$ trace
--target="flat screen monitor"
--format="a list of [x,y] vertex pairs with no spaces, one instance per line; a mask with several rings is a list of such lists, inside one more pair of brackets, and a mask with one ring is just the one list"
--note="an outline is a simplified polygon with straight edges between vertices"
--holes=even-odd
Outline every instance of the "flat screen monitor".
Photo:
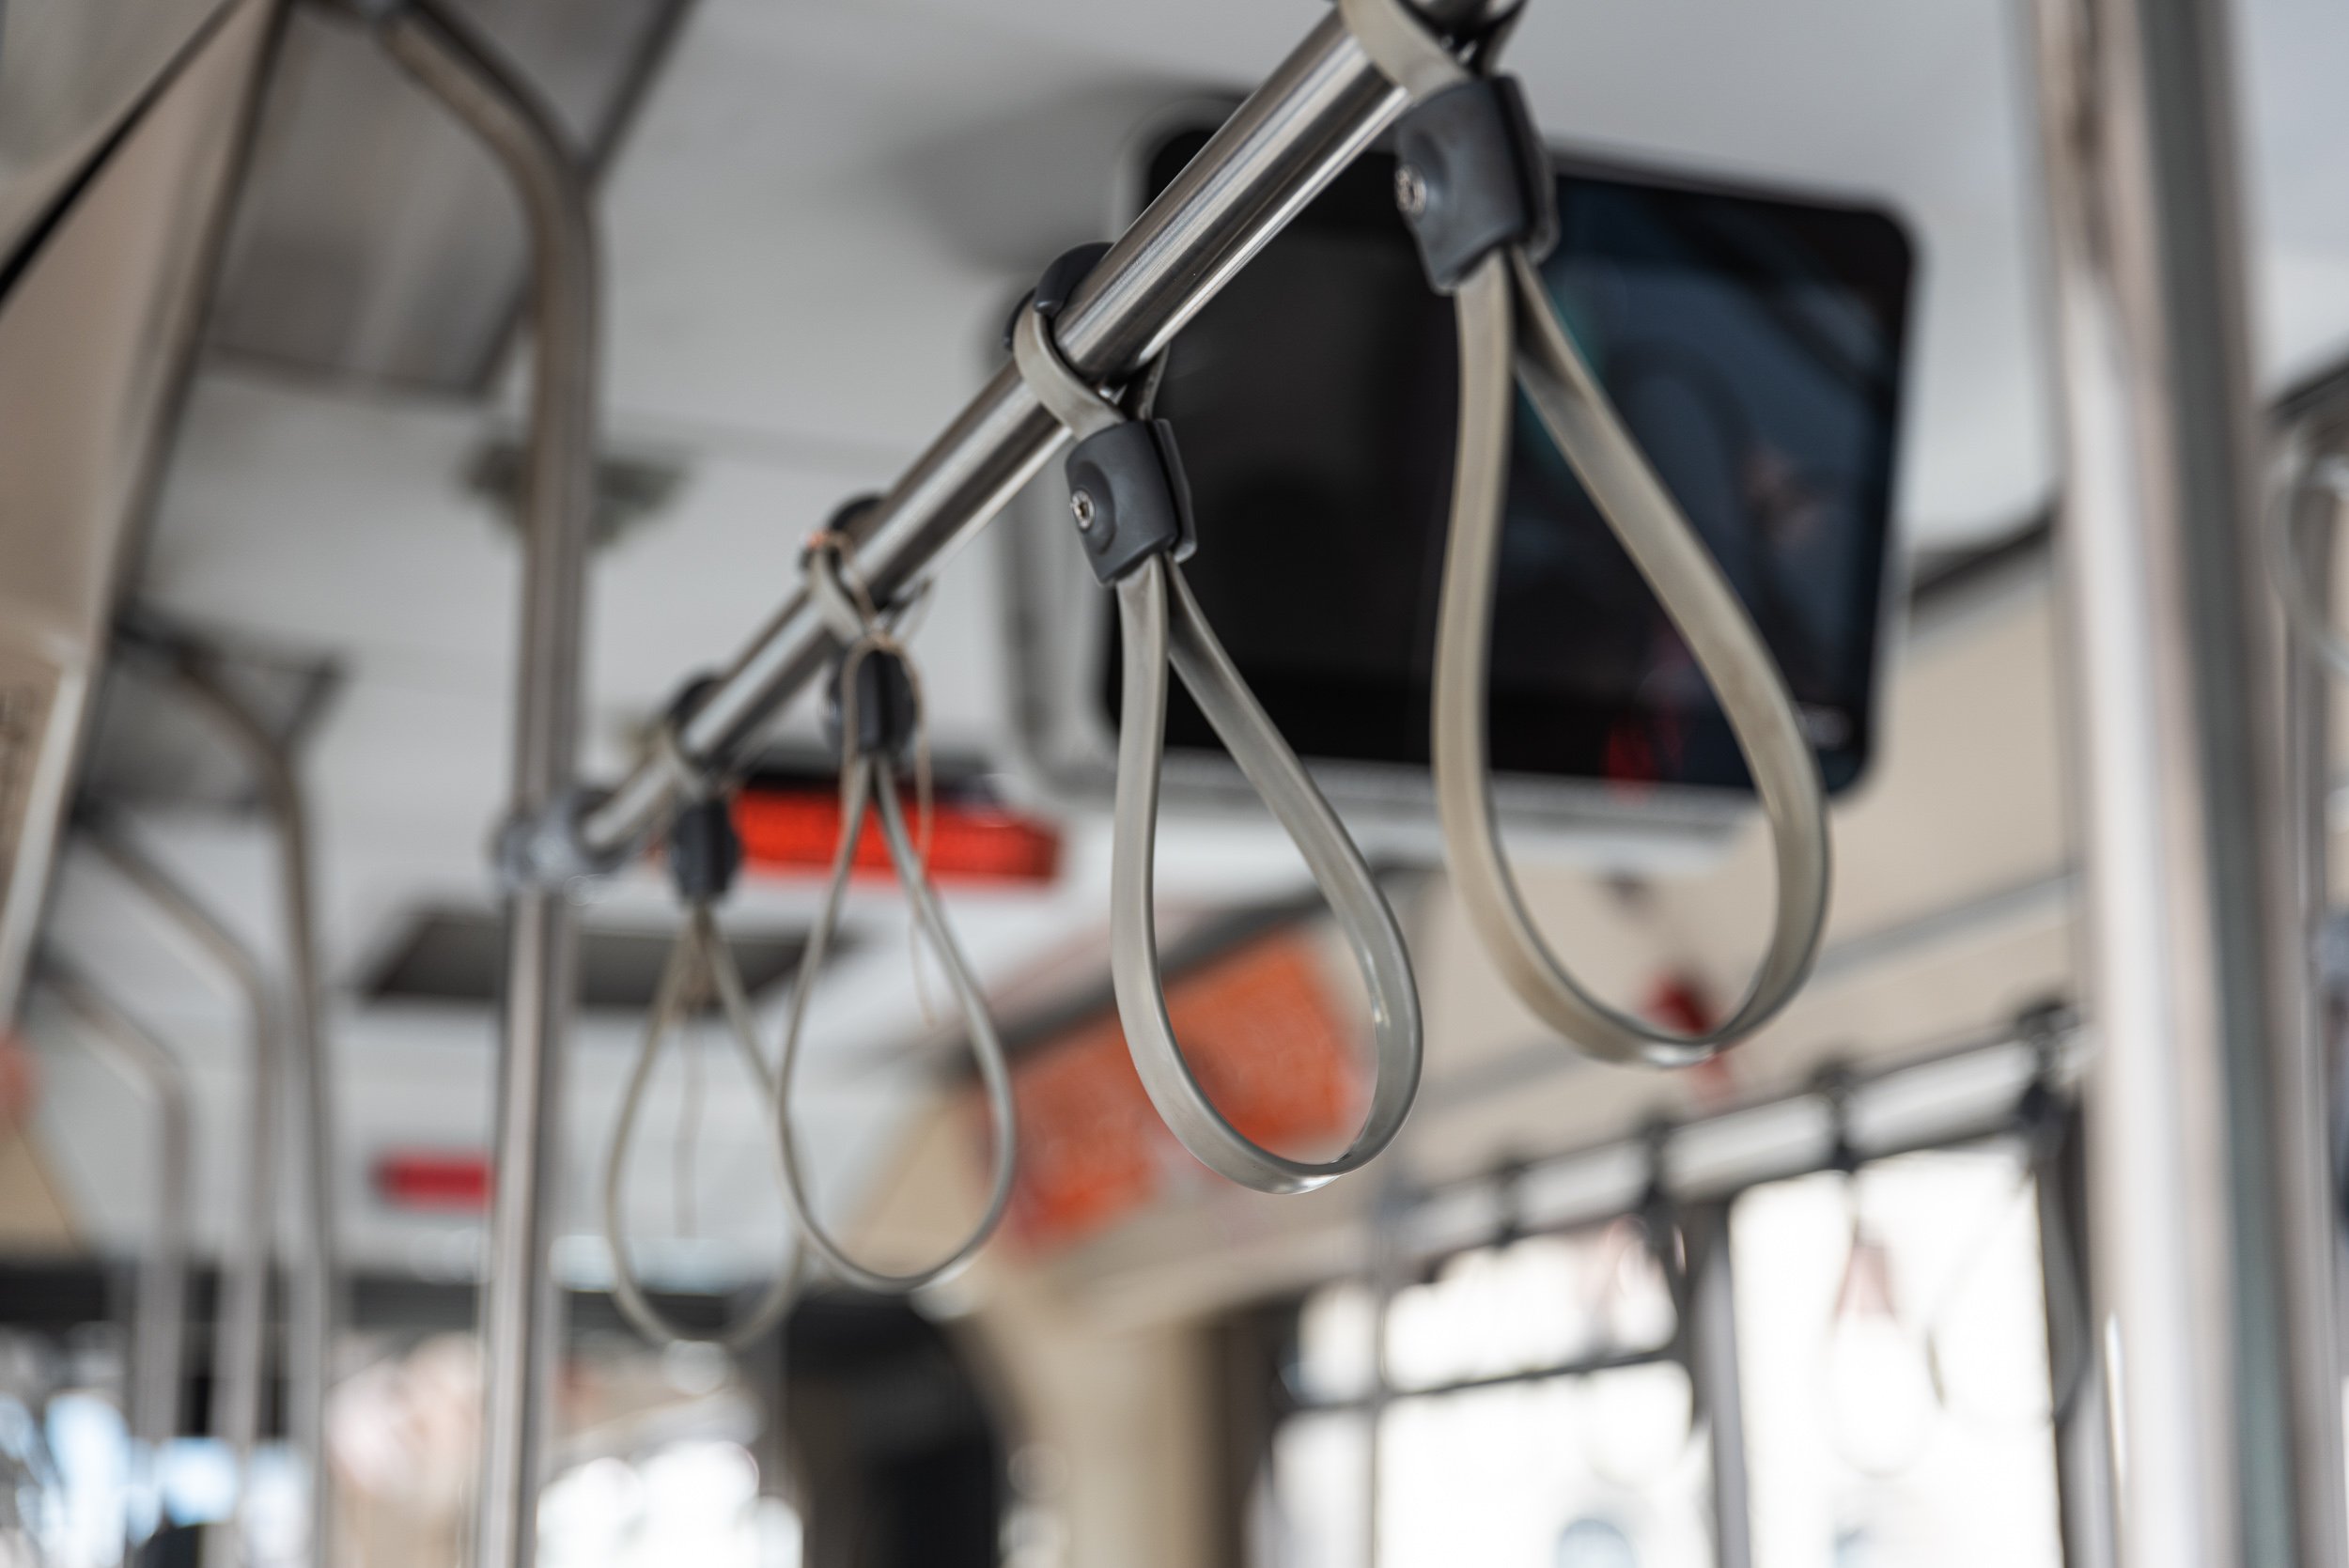
[[[1561,238],[1541,271],[1565,324],[1675,499],[1703,536],[1784,671],[1831,790],[1857,782],[1870,758],[1911,272],[1911,247],[1894,219],[1864,208],[1699,185],[1562,160],[1556,179]],[[1432,666],[1454,437],[1456,370],[1451,302],[1431,292],[1392,198],[1392,158],[1373,152],[1359,160],[1187,325],[1172,345],[1157,407],[1175,428],[1195,502],[1199,550],[1184,569],[1218,633],[1284,736],[1309,761],[1427,767]],[[1727,791],[1750,788],[1742,760],[1716,700],[1673,628],[1522,397],[1515,428],[1490,661],[1490,754],[1498,774]],[[1145,194],[1163,187],[1206,141],[1204,128],[1168,135],[1145,154]],[[1221,749],[1177,684],[1167,737],[1173,752]],[[1118,700],[1114,628],[1108,621],[1091,699],[1112,727]]]

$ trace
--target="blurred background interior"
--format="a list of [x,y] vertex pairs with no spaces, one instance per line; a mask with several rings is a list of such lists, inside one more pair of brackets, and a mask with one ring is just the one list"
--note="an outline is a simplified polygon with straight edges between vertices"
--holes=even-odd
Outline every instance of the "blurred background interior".
[[[1067,550],[1057,463],[945,567],[911,629],[937,794],[931,870],[1004,1040],[1022,1139],[1006,1222],[968,1270],[906,1297],[850,1290],[800,1249],[776,1173],[772,1109],[709,1009],[685,1020],[642,1092],[615,1207],[653,1304],[690,1338],[654,1343],[615,1299],[605,1162],[682,915],[660,857],[640,854],[588,890],[554,1144],[552,1268],[561,1297],[536,1537],[545,1567],[1690,1568],[2093,1564],[2110,1560],[2085,1146],[2079,725],[2053,545],[2062,450],[2031,7],[2019,0],[1530,0],[1507,54],[1558,157],[1562,241],[1543,274],[1566,320],[1779,655],[1831,792],[1833,904],[1810,986],[1735,1053],[1669,1075],[1578,1057],[1510,993],[1447,881],[1424,776],[1434,575],[1452,412],[1450,314],[1422,283],[1376,147],[1184,330],[1161,389],[1198,497],[1201,600],[1358,837],[1406,928],[1426,1018],[1425,1075],[1412,1122],[1378,1164],[1302,1197],[1270,1198],[1211,1176],[1159,1126],[1128,1060],[1108,975],[1114,659],[1107,601]],[[532,351],[530,235],[496,163],[370,38],[366,7],[252,0],[9,0],[0,11],[0,1554],[5,1568],[139,1562],[419,1568],[470,1561],[478,1497],[503,943],[490,846],[509,792]],[[603,354],[580,743],[588,780],[638,767],[688,677],[724,664],[798,582],[803,542],[850,496],[884,490],[1006,360],[1001,323],[1055,255],[1119,233],[1329,8],[1310,0],[442,0],[542,96],[593,187]],[[1534,451],[1514,472],[1493,680],[1494,747],[1527,904],[1604,995],[1682,1028],[1719,1020],[1760,952],[1773,862],[1719,710],[1564,467]],[[1369,1024],[1346,946],[1287,839],[1178,706],[1157,864],[1171,1010],[1195,1071],[1236,1125],[1284,1150],[1333,1152],[1361,1118]],[[817,1207],[863,1256],[906,1268],[951,1250],[985,1203],[993,1136],[960,1015],[872,846],[806,1004],[793,1109]],[[2277,427],[2326,408],[2349,344],[2349,10],[2315,0],[2238,0],[2230,15],[2255,393]],[[840,810],[819,704],[802,700],[762,732],[731,806],[746,865],[718,918],[770,1052],[825,894]],[[735,1333],[780,1271],[798,1286],[781,1319]]]

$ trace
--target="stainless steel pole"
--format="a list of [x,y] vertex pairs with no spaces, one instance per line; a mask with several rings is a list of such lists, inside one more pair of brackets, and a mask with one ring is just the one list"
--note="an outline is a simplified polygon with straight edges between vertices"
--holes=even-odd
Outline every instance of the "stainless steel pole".
[[1680,1327],[1691,1380],[1690,1397],[1705,1421],[1711,1469],[1716,1568],[1751,1568],[1752,1530],[1735,1311],[1730,1203],[1717,1203],[1698,1206],[1688,1214],[1684,1230],[1688,1275],[1686,1308],[1690,1320]]
[[2105,1381],[2092,1312],[2086,1311],[2079,1240],[2086,1213],[2084,1162],[2076,1123],[2051,1159],[2041,1162],[2032,1184],[2038,1226],[2051,1401],[2050,1414],[2064,1568],[2114,1568],[2112,1469]]
[[[587,533],[594,486],[598,337],[597,247],[586,177],[543,102],[464,24],[436,4],[409,0],[379,24],[387,52],[474,132],[506,171],[524,207],[532,241],[533,393],[523,509],[524,550],[512,787],[512,820],[527,823],[559,803],[575,786]],[[549,1258],[559,1197],[562,1056],[574,991],[574,931],[568,890],[536,878],[510,890],[490,1263],[484,1309],[486,1405],[474,1568],[526,1568],[533,1561],[550,1380],[560,1327]]]
[[2034,0],[2066,459],[2061,531],[2090,916],[2084,955],[2099,1049],[2087,1086],[2092,1271],[2115,1421],[2117,1545],[2127,1565],[2340,1564],[2342,1505],[2336,1357],[2313,1345],[2311,1314],[2330,1318],[2298,1285],[2309,1217],[2326,1187],[2305,1127],[2319,1105],[2291,1103],[2308,1037],[2275,610],[2263,574],[2237,177],[2224,0]]
[[313,1568],[324,1568],[334,1555],[333,1480],[325,1442],[325,1414],[339,1285],[335,1239],[337,1168],[331,1057],[321,1022],[309,821],[304,795],[291,759],[262,722],[219,677],[200,649],[177,649],[171,667],[183,692],[203,709],[243,755],[278,834],[281,901],[289,970],[284,1012],[288,1039],[301,1209],[291,1272],[288,1361],[290,1437],[309,1467]]
[[1406,1263],[1403,1230],[1413,1208],[1408,1172],[1401,1158],[1390,1154],[1386,1172],[1369,1214],[1368,1283],[1373,1296],[1368,1386],[1364,1395],[1362,1468],[1362,1561],[1365,1568],[1380,1568],[1386,1558],[1383,1525],[1383,1502],[1389,1477],[1385,1422],[1394,1391],[1389,1345],[1393,1301],[1404,1284]]
[[193,1147],[193,1107],[186,1073],[179,1060],[82,975],[54,958],[43,958],[42,981],[90,1031],[110,1063],[153,1103],[157,1116],[149,1232],[140,1256],[130,1358],[128,1421],[149,1489],[153,1479],[153,1455],[177,1434],[180,1405]]
[[217,1563],[251,1561],[249,1503],[253,1456],[258,1442],[268,1375],[267,1320],[275,1236],[280,1210],[277,1156],[284,1092],[273,1015],[262,965],[251,950],[134,842],[110,826],[84,828],[84,841],[174,925],[204,959],[227,977],[244,1005],[249,1030],[247,1102],[241,1220],[225,1239],[226,1265],[216,1317],[210,1430],[234,1454],[239,1481],[237,1513],[208,1540],[207,1560]]
[[[1077,370],[1106,384],[1121,381],[1135,372],[1334,176],[1399,115],[1406,103],[1333,16],[1317,24],[1113,246],[1055,321],[1056,340]],[[850,523],[858,570],[883,601],[899,598],[927,581],[1061,447],[1066,434],[1008,366],[996,375],[881,500]],[[770,719],[808,682],[836,644],[800,592],[765,627],[683,725],[682,748],[697,761],[720,765],[742,755]],[[659,822],[670,798],[671,774],[648,763],[637,768],[583,825],[589,846],[611,853],[637,842]],[[1510,0],[1440,0],[1422,7],[1441,26],[1466,26],[1507,8]]]

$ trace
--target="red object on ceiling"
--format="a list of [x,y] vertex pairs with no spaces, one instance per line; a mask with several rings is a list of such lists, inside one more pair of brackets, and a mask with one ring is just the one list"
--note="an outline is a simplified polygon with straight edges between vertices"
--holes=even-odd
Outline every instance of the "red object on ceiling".
[[[929,853],[929,874],[939,881],[1038,884],[1053,881],[1059,871],[1062,839],[1056,827],[988,803],[941,800],[935,804]],[[831,787],[784,788],[751,786],[737,793],[733,819],[743,846],[746,868],[770,873],[822,875],[828,872],[836,849],[842,816],[838,794]],[[869,813],[853,855],[854,873],[860,877],[891,876],[890,863],[877,818]],[[920,833],[916,803],[910,790],[902,797],[910,832]]]
[[378,1198],[394,1207],[452,1213],[480,1213],[488,1209],[491,1188],[491,1165],[487,1156],[477,1151],[395,1151],[379,1156],[373,1165],[373,1183]]

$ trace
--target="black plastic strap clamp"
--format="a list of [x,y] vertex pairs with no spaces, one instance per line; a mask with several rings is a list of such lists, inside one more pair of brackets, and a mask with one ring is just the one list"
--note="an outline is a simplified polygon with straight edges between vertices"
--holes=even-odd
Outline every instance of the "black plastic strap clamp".
[[844,760],[846,697],[849,679],[855,681],[855,755],[898,761],[910,746],[919,724],[919,698],[905,657],[892,647],[867,644],[834,659],[826,686],[824,731],[828,744]]
[[1171,425],[1163,419],[1136,419],[1099,431],[1077,442],[1066,463],[1072,516],[1078,535],[1097,580],[1105,586],[1120,582],[1152,557],[1162,555],[1179,563],[1195,552],[1196,537],[1190,493]]
[[1438,292],[1453,293],[1485,257],[1498,248],[1515,246],[1538,262],[1556,243],[1558,221],[1550,160],[1517,80],[1508,76],[1477,77],[1439,91],[1405,113],[1394,132],[1397,205],[1414,233],[1430,284]]
[[[1172,426],[1162,419],[1130,414],[1077,440],[1066,462],[1072,521],[1097,580],[1104,585],[1115,584],[1156,555],[1182,562],[1195,551],[1196,537],[1190,489]],[[1097,243],[1075,248],[1055,260],[1015,313],[1005,334],[1007,348],[1018,328],[1020,312],[1031,309],[1050,321],[1111,247]],[[1096,401],[1098,396],[1063,365],[1071,396]]]
[[1814,1090],[1826,1106],[1829,1124],[1830,1144],[1826,1167],[1847,1177],[1855,1176],[1865,1162],[1852,1136],[1852,1103],[1857,1088],[1855,1077],[1849,1066],[1836,1063],[1822,1069],[1814,1079]]
[[2049,1000],[2026,1009],[2015,1018],[2016,1038],[2031,1049],[2034,1059],[2033,1076],[2016,1104],[2015,1120],[2032,1170],[2045,1169],[2061,1151],[2068,1133],[2071,1102],[2060,1086],[2065,1047],[2077,1026],[2077,1017],[2066,1004]]
[[730,803],[723,797],[713,797],[679,806],[672,821],[666,843],[666,861],[672,882],[680,899],[689,905],[714,904],[728,894],[742,863],[742,846],[733,822]]

